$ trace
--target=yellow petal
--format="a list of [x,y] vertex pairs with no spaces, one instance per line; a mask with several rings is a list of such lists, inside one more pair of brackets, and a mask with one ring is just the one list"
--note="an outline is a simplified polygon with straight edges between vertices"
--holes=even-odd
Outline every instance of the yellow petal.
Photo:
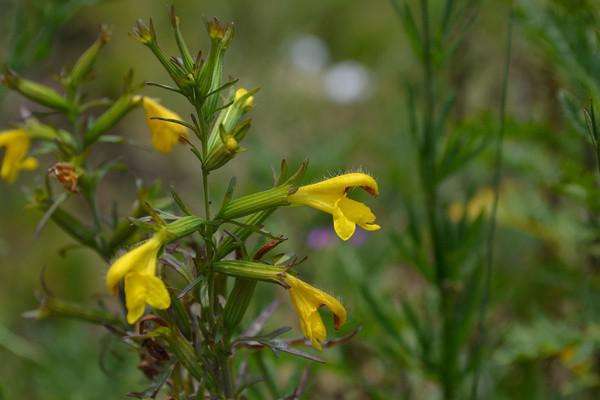
[[372,195],[378,195],[379,193],[377,183],[373,177],[364,173],[348,173],[318,182],[314,184],[303,186],[298,189],[298,192],[306,192],[313,193],[317,192],[336,193],[340,194],[345,193],[348,188],[356,187],[360,187],[364,189]]
[[169,293],[163,281],[159,278],[153,275],[144,275],[145,279],[146,298],[146,302],[151,306],[157,309],[166,309],[170,307],[171,303]]
[[123,255],[112,264],[107,273],[106,280],[106,285],[109,291],[116,292],[119,281],[125,277],[129,272],[135,271],[153,275],[156,268],[156,258],[159,250],[162,245],[163,238],[160,234],[156,234],[150,239],[141,245]]
[[[23,163],[30,146],[30,140],[25,130],[20,129],[1,132],[0,135],[0,147],[5,147],[6,149],[0,170],[0,178],[10,183],[15,181],[18,175],[19,170],[24,168]],[[32,163],[27,163],[26,167],[30,166]]]
[[39,164],[37,159],[33,157],[27,157],[26,159],[22,161],[20,168],[22,169],[29,170],[33,170],[37,168]]
[[143,314],[145,310],[146,301],[145,300],[145,288],[143,284],[143,278],[142,274],[136,273],[129,273],[125,278],[125,289],[126,305],[128,312],[127,319],[130,324],[134,324]]
[[7,156],[6,156],[2,164],[0,171],[0,177],[4,180],[9,183],[13,183],[16,179],[18,175],[18,165],[10,161]]
[[154,117],[177,120],[181,120],[181,117],[176,113],[166,108],[156,101],[147,97],[143,97],[143,106],[145,111],[147,124],[151,132],[153,146],[159,151],[163,153],[167,153],[171,151],[173,146],[179,141],[180,137],[186,138],[188,134],[187,128],[179,124],[158,119],[153,119]]
[[317,192],[313,193],[307,191],[303,191],[301,187],[298,191],[287,197],[288,201],[292,204],[308,206],[327,213],[332,214],[336,208],[336,204],[343,194],[339,194],[321,193]]
[[126,306],[128,310],[127,320],[131,324],[135,323],[143,314],[145,309],[145,305],[148,304],[157,309],[167,309],[170,305],[170,299],[169,294],[163,282],[155,276],[137,272],[133,272],[126,275],[125,280],[125,286]]
[[376,231],[381,229],[381,226],[377,224],[371,223],[367,223],[369,224],[360,225],[362,229],[369,231]]
[[345,214],[338,208],[333,214],[334,229],[336,233],[342,240],[346,241],[352,237],[356,229],[356,224],[345,216]]
[[322,343],[326,340],[327,332],[325,326],[317,308],[307,317],[307,333],[305,333],[305,336],[310,339],[312,345],[315,349],[322,350]]
[[326,306],[333,313],[335,325],[337,330],[346,320],[346,311],[342,304],[336,299],[328,294],[314,287],[291,275],[286,275],[286,282],[290,287],[289,292],[293,304],[300,321],[301,328],[305,336],[309,339],[314,347],[320,350],[321,344],[326,338],[326,330],[318,310],[322,306]]
[[346,218],[357,224],[362,228],[369,231],[374,231],[380,229],[380,226],[374,223],[376,218],[369,207],[357,201],[344,197],[338,202],[338,206]]
[[301,290],[293,288],[289,288],[292,303],[299,318],[301,329],[305,337],[310,340],[314,348],[321,350],[322,348],[321,344],[326,338],[326,329],[319,313],[318,312],[318,306],[309,300],[312,300],[302,294]]
[[29,140],[28,136],[25,130],[21,129],[15,129],[11,130],[8,130],[0,132],[0,147],[7,146],[16,142],[20,142],[24,140]]

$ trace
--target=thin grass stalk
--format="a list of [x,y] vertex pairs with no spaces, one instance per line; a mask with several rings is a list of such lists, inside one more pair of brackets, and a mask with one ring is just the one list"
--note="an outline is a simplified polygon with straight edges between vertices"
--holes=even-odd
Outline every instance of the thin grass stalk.
[[456,385],[455,373],[456,369],[456,353],[453,349],[452,340],[452,323],[453,319],[451,298],[447,292],[446,276],[447,268],[445,258],[443,241],[440,235],[438,216],[438,186],[436,176],[436,135],[434,131],[436,110],[434,93],[435,83],[432,55],[432,44],[429,5],[429,0],[420,0],[423,36],[422,44],[423,52],[423,61],[422,65],[424,79],[423,83],[424,93],[423,140],[420,155],[420,169],[421,181],[425,197],[428,228],[433,248],[433,261],[435,272],[435,283],[440,299],[440,314],[442,318],[442,328],[441,333],[442,352],[439,367],[439,376],[444,399],[455,399]]
[[484,274],[484,285],[480,309],[478,325],[478,333],[475,352],[476,364],[471,390],[471,399],[476,399],[481,371],[481,355],[486,342],[487,332],[485,321],[491,295],[491,281],[493,272],[494,248],[497,218],[497,214],[500,192],[500,184],[502,175],[503,153],[503,143],[505,130],[506,110],[506,106],[508,91],[508,82],[510,70],[510,63],[512,51],[512,35],[514,11],[511,7],[508,23],[505,56],[500,107],[499,114],[499,128],[495,144],[494,167],[494,173],[492,179],[492,187],[494,195],[491,213],[489,219],[489,228],[487,233],[486,248],[486,256]]

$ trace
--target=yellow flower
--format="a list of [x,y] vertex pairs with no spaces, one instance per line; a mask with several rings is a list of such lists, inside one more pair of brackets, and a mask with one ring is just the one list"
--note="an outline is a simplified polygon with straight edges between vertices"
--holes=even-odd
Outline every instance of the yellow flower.
[[313,184],[300,187],[297,191],[288,197],[288,201],[293,204],[306,205],[333,215],[334,228],[338,236],[343,240],[347,240],[354,234],[357,224],[362,228],[369,231],[374,231],[380,229],[379,225],[375,224],[376,217],[366,205],[347,197],[348,188],[361,187],[371,195],[378,196],[378,186],[373,177],[363,173],[348,173]]
[[107,273],[106,282],[107,287],[113,294],[117,292],[119,282],[124,278],[125,286],[126,305],[128,312],[127,319],[130,324],[134,323],[143,315],[146,304],[158,309],[167,309],[170,305],[170,298],[168,290],[162,280],[155,275],[158,253],[165,241],[166,235],[160,231],[146,242],[123,255],[114,262]]
[[[467,219],[471,221],[476,219],[482,213],[490,213],[494,200],[494,193],[493,189],[489,187],[485,187],[478,192],[466,205],[466,213]],[[462,203],[455,202],[450,205],[448,212],[451,221],[458,222],[462,219],[465,212],[465,207]]]
[[38,161],[32,157],[26,157],[28,151],[30,146],[30,139],[27,133],[21,129],[0,132],[0,148],[6,147],[6,150],[0,171],[0,178],[10,183],[15,181],[20,170],[32,170],[38,167]]
[[179,115],[163,106],[156,101],[148,97],[143,97],[143,106],[146,117],[146,122],[151,132],[153,146],[159,151],[163,153],[167,153],[171,152],[173,146],[182,138],[187,138],[188,134],[187,128],[180,124],[159,119],[152,119],[157,117],[162,119],[181,120]]
[[290,287],[289,292],[293,305],[300,320],[301,328],[304,334],[311,342],[313,347],[322,351],[322,343],[326,338],[327,334],[325,326],[318,311],[321,306],[326,306],[333,313],[335,328],[337,329],[346,322],[347,314],[345,309],[339,301],[330,295],[322,291],[291,275],[286,274],[285,281]]
[[[499,225],[523,231],[531,235],[553,243],[560,244],[562,240],[555,233],[556,229],[552,229],[541,219],[534,214],[519,206],[520,199],[519,198],[519,188],[511,182],[505,182],[500,187],[499,200],[496,217]],[[473,221],[481,215],[489,216],[492,210],[494,199],[494,190],[490,187],[484,187],[477,192],[465,205],[457,202],[452,203],[448,208],[448,215],[450,220],[456,224],[465,216],[467,221]]]

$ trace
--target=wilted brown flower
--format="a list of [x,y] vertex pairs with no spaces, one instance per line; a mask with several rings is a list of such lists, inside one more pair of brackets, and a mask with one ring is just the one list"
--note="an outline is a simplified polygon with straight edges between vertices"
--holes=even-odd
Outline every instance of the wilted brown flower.
[[48,170],[48,174],[56,178],[63,186],[66,190],[72,193],[79,193],[78,184],[78,175],[75,166],[69,163],[62,162],[58,162]]

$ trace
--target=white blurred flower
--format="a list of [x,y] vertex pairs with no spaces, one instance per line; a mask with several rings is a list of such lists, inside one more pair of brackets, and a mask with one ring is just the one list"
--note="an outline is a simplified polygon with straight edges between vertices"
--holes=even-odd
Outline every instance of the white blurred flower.
[[325,43],[322,39],[313,35],[305,34],[293,38],[289,47],[289,57],[294,67],[301,71],[315,74],[320,72],[326,65],[329,59],[329,52]]
[[324,86],[325,92],[328,98],[335,102],[345,104],[359,101],[364,99],[370,95],[372,83],[370,74],[367,68],[360,63],[355,61],[346,61],[333,64],[326,72],[324,78]]

